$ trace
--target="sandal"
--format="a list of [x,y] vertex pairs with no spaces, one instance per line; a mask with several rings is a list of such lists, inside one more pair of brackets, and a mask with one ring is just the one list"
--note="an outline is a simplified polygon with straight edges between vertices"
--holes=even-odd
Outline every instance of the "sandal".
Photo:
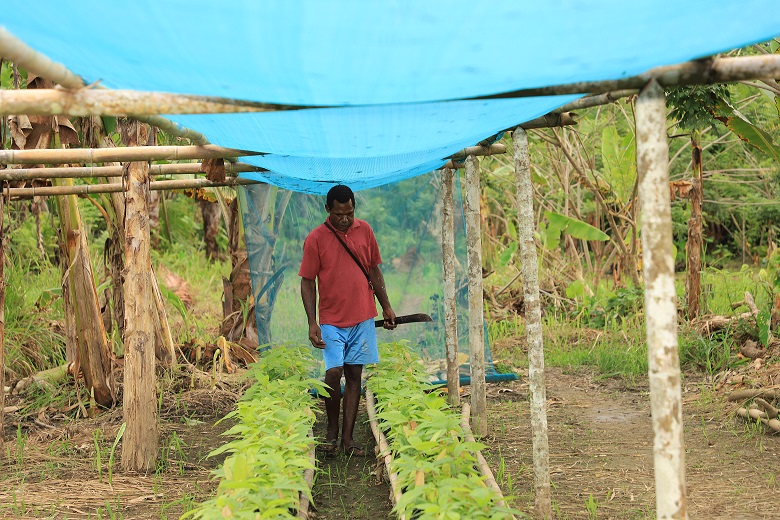
[[320,445],[322,451],[327,455],[335,455],[338,449],[338,439],[331,439],[333,440],[328,440],[324,443]]
[[366,450],[362,447],[358,445],[354,444],[349,446],[344,446],[344,451],[345,455],[349,456],[364,457],[366,456]]

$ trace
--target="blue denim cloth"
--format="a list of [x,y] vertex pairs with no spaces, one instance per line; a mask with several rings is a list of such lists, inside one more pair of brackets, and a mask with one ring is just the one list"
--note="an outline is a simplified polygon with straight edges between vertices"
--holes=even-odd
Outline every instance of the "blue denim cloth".
[[326,370],[337,367],[341,367],[345,364],[363,365],[377,363],[379,359],[375,326],[372,318],[351,327],[343,328],[325,324],[321,325],[322,338],[326,345],[323,352]]

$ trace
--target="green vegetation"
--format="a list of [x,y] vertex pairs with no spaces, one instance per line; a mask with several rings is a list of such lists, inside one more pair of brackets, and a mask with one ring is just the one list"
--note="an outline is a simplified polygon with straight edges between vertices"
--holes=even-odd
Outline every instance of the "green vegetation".
[[314,441],[309,435],[315,417],[309,390],[313,388],[322,393],[327,392],[324,384],[307,376],[313,368],[313,360],[305,349],[281,347],[267,350],[259,361],[250,368],[248,375],[256,380],[239,402],[236,409],[224,418],[235,419],[239,422],[224,434],[236,437],[208,455],[230,454],[220,468],[214,472],[214,477],[220,479],[217,495],[184,515],[200,519],[235,517],[247,517],[265,519],[295,518],[301,492],[311,500],[311,492],[303,480],[303,470],[314,467],[308,455]]
[[446,400],[436,391],[430,391],[427,375],[419,358],[411,353],[406,345],[397,343],[384,345],[380,353],[381,361],[372,372],[368,385],[377,397],[377,414],[380,426],[385,431],[393,454],[393,464],[389,469],[397,474],[403,492],[394,509],[397,515],[424,520],[440,518],[503,519],[509,514],[522,515],[520,511],[496,504],[499,498],[496,492],[486,486],[476,464],[475,451],[485,447],[479,443],[464,441],[459,414],[449,409]]

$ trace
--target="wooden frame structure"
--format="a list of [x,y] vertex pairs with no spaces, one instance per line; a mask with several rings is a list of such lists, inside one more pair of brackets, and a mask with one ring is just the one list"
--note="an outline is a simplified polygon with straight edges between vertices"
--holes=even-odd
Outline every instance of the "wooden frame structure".
[[[479,98],[484,99],[584,93],[591,94],[549,115],[544,120],[526,123],[513,133],[523,264],[523,284],[530,315],[529,322],[531,414],[534,427],[534,466],[537,518],[551,517],[547,442],[543,352],[538,314],[538,287],[532,231],[533,225],[527,142],[522,128],[571,124],[567,110],[613,101],[618,97],[639,92],[637,104],[638,168],[641,179],[642,235],[646,292],[648,354],[650,363],[650,395],[655,435],[656,502],[658,519],[687,519],[679,362],[678,358],[670,215],[668,192],[668,149],[666,144],[664,86],[715,83],[780,77],[780,55],[758,56],[701,60],[655,69],[635,77],[612,81],[586,82],[524,90]],[[175,125],[158,114],[259,111],[313,108],[283,106],[192,96],[165,97],[154,93],[133,93],[86,88],[80,77],[32,50],[0,28],[0,54],[31,71],[48,78],[71,90],[18,93],[3,92],[0,98],[0,113],[99,115],[126,114],[203,146],[177,148],[175,152],[157,147],[139,147],[120,152],[59,150],[55,152],[0,152],[0,164],[29,164],[58,161],[92,163],[114,160],[131,162],[130,187],[126,196],[140,200],[134,214],[143,221],[144,199],[151,185],[145,162],[156,158],[179,159],[201,159],[211,157],[235,157],[255,153],[210,147],[204,135]],[[478,355],[482,350],[481,263],[479,255],[479,175],[477,155],[503,152],[498,145],[465,150],[444,167],[444,194],[451,199],[453,168],[461,167],[460,158],[466,159],[469,224],[469,295],[472,319],[469,325],[472,351],[472,410],[478,436],[487,432],[484,389],[484,360]],[[122,460],[132,469],[148,468],[150,455],[135,450],[132,442],[123,443]],[[457,381],[457,344],[452,344],[452,312],[450,308],[448,321],[447,360],[449,377]],[[451,251],[445,249],[445,310],[453,303]],[[135,244],[148,238],[148,228],[127,229],[127,242]],[[125,400],[126,421],[135,420],[140,404]],[[445,238],[451,240],[451,206],[445,204]],[[450,402],[457,403],[457,386],[450,380]],[[2,431],[3,400],[0,394],[0,435]],[[0,363],[3,359],[3,340],[0,336]],[[145,262],[146,253],[141,250],[138,262]],[[0,364],[0,392],[4,381]],[[3,324],[3,314],[0,308],[0,330]],[[139,273],[130,270],[129,280]],[[159,189],[174,188],[173,183]],[[149,365],[146,359],[137,366]],[[149,331],[134,331],[142,335]]]

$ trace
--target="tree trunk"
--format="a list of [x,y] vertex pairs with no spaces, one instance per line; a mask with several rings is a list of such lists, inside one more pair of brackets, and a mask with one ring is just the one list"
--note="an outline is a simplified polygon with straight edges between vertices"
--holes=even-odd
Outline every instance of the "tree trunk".
[[454,203],[453,199],[454,185],[454,170],[445,168],[442,172],[442,242],[444,310],[446,355],[447,361],[447,377],[448,399],[451,406],[455,407],[460,406],[459,382],[458,343],[456,297],[456,265],[454,227]]
[[[116,395],[116,387],[113,376],[110,350],[108,346],[107,337],[102,318],[88,248],[88,243],[80,213],[76,196],[57,196],[57,204],[67,261],[65,276],[71,300],[75,327],[78,356],[76,361],[84,376],[87,389],[94,393],[95,401],[103,407],[113,406]],[[59,181],[66,185],[73,184],[71,179]]]
[[219,250],[216,238],[219,230],[220,212],[220,208],[218,203],[200,199],[197,200],[201,211],[203,221],[204,241],[207,258],[210,260],[217,260],[219,256]]
[[485,371],[483,297],[480,212],[480,192],[479,161],[475,156],[468,156],[465,162],[466,179],[465,206],[467,254],[468,262],[469,339],[470,371],[472,392],[471,403],[475,434],[481,437],[486,436],[488,428],[487,421]]
[[521,268],[525,307],[526,333],[529,350],[529,390],[531,395],[530,410],[533,448],[535,516],[541,519],[552,519],[551,490],[549,471],[549,452],[543,343],[538,276],[538,262],[534,236],[535,225],[533,207],[533,188],[531,182],[529,147],[526,131],[518,127],[513,133],[515,171],[517,191],[519,248],[521,257]]
[[643,266],[645,281],[645,309],[647,333],[651,410],[654,433],[654,460],[657,519],[688,519],[687,510],[681,388],[681,373],[679,363],[677,332],[676,294],[674,284],[674,259],[672,255],[672,224],[669,191],[669,162],[666,123],[665,97],[662,89],[654,79],[641,92],[636,104],[637,150],[638,174],[642,180],[639,191],[641,202],[641,235],[643,250]]
[[[154,338],[155,297],[153,290],[150,252],[149,209],[149,167],[147,162],[129,162],[125,208],[125,247],[126,273],[124,286],[125,302],[125,354],[123,403],[126,428],[122,445],[122,466],[128,470],[149,471],[154,469],[157,455],[158,435]],[[125,124],[130,147],[145,144],[149,130],[148,126],[134,121]]]
[[688,237],[686,245],[687,260],[686,273],[686,290],[688,313],[688,319],[692,320],[698,317],[700,313],[700,300],[701,294],[700,275],[702,267],[701,262],[701,256],[703,241],[702,203],[703,197],[702,152],[699,141],[699,132],[695,129],[691,134],[692,160],[692,188],[690,192],[691,216],[688,222]]

